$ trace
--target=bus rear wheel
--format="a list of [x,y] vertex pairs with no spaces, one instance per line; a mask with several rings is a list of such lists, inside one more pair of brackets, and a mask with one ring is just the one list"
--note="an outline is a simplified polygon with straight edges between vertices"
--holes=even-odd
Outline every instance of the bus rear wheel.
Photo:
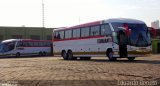
[[43,53],[41,52],[39,52],[39,56],[43,56]]
[[66,51],[62,51],[62,56],[64,60],[68,60],[68,59]]
[[47,55],[46,52],[43,52],[43,56],[46,56]]
[[71,50],[69,50],[67,54],[68,60],[73,60],[73,54]]
[[129,62],[130,61],[134,61],[135,57],[128,57]]

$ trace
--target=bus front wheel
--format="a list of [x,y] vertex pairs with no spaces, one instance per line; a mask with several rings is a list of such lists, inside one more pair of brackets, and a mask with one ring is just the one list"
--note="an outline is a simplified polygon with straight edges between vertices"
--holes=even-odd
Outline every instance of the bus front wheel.
[[134,57],[128,57],[129,62],[130,61],[132,61],[136,58]]
[[20,53],[18,51],[16,54],[16,57],[20,57]]
[[113,51],[112,50],[108,50],[107,53],[107,55],[110,61],[114,61],[118,59],[117,58],[113,57]]

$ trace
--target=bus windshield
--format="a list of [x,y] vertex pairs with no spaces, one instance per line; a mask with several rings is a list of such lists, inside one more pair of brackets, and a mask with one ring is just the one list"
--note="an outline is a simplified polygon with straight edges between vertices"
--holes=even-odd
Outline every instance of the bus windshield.
[[2,52],[3,46],[1,42],[0,45],[0,52]]
[[7,52],[13,50],[15,47],[15,42],[4,42],[6,43],[1,43],[0,46],[0,52]]
[[[128,24],[128,28],[131,32],[129,36],[128,35],[128,40],[127,40],[129,45],[134,46],[141,47],[145,47],[151,45],[151,43],[150,34],[146,25],[144,24],[129,24],[128,22],[127,26]],[[115,31],[119,31],[120,29],[117,27],[122,27],[125,25],[122,23],[112,23],[112,25]]]

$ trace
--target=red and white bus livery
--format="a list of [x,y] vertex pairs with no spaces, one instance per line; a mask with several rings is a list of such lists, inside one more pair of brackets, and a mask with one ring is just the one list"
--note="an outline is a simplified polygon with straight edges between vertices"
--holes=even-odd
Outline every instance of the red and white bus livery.
[[147,26],[146,25],[143,21],[132,19],[119,18],[115,18],[115,19],[102,20],[100,21],[92,22],[75,26],[66,28],[57,29],[53,30],[53,45],[54,49],[53,51],[54,55],[58,56],[62,56],[65,60],[69,60],[76,59],[78,56],[82,59],[90,59],[91,57],[98,56],[106,56],[111,60],[115,60],[120,57],[123,58],[128,58],[128,60],[134,60],[136,56],[137,57],[141,56],[148,55],[151,53],[151,44],[150,33]]
[[19,57],[22,56],[37,55],[43,56],[51,54],[51,48],[52,42],[50,41],[40,40],[24,39],[7,39],[9,40],[5,40],[0,43],[0,55],[1,57],[8,56],[15,56]]

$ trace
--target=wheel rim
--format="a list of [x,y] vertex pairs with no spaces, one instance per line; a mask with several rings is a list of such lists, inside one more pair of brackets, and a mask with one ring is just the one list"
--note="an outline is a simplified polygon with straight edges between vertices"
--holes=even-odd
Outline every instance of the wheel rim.
[[109,54],[109,58],[113,58],[113,53],[111,51]]
[[66,58],[66,54],[67,53],[63,52],[63,58]]
[[15,55],[18,57],[21,55],[18,53]]
[[72,53],[73,52],[70,52],[68,53],[68,57],[71,61],[73,56]]

